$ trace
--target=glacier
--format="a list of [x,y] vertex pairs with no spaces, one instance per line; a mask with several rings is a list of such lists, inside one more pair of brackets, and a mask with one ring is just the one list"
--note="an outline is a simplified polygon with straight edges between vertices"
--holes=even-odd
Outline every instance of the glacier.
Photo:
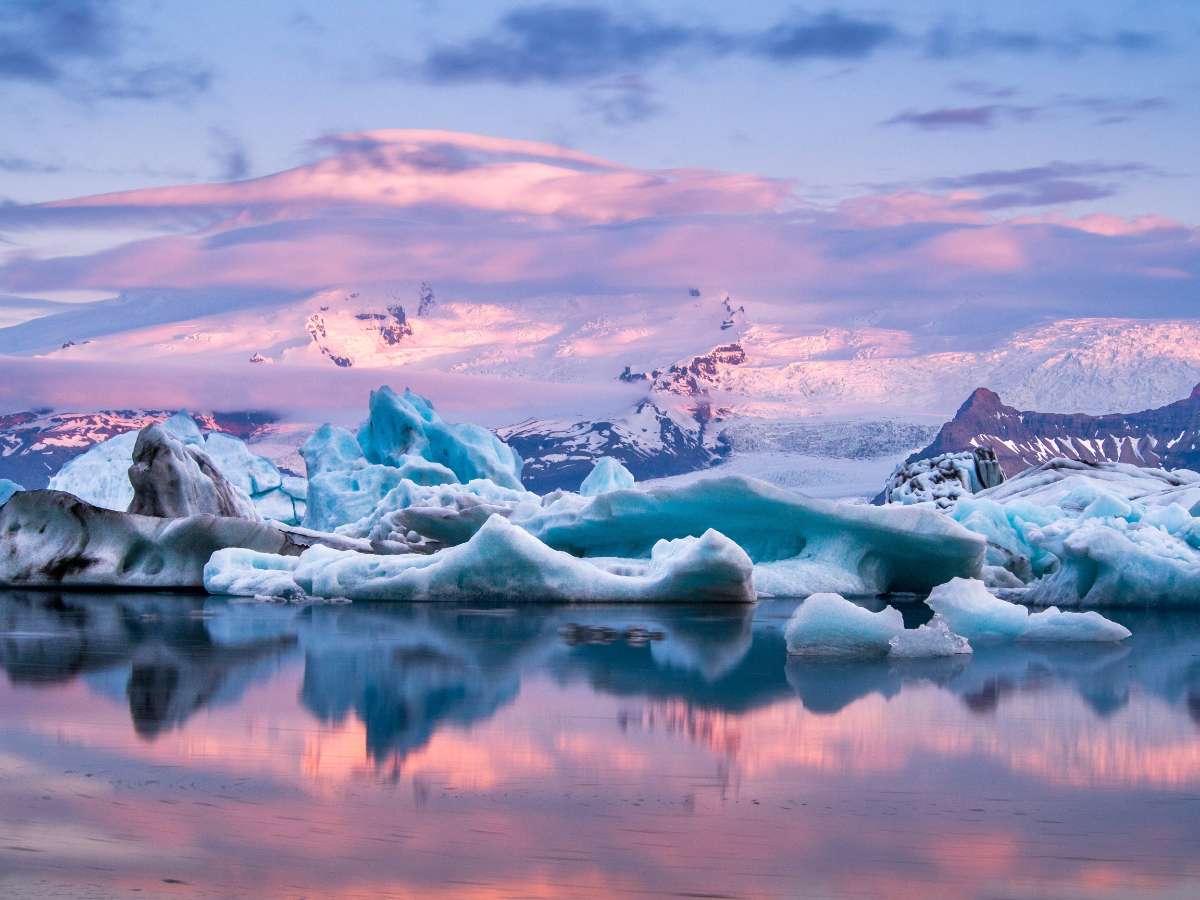
[[1129,629],[1094,612],[1063,612],[1054,606],[1032,613],[1027,607],[1006,601],[990,593],[982,581],[956,578],[933,589],[926,602],[956,632],[973,641],[1038,641],[1099,642],[1120,641],[1130,636]]
[[359,600],[455,600],[487,598],[552,602],[753,602],[752,565],[742,548],[712,529],[699,536],[657,542],[646,560],[583,560],[551,548],[501,516],[491,516],[466,543],[431,554],[375,555],[314,545],[295,559],[236,549],[215,552],[204,570],[204,585],[209,592],[288,597],[305,596]]

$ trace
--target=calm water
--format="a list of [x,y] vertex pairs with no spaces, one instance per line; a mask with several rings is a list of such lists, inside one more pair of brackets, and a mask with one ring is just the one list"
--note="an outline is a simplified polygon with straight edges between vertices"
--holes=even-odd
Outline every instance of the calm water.
[[713,608],[360,606],[259,606],[191,596],[0,594],[0,884],[3,896],[324,896],[521,897],[607,895],[706,897],[1194,897],[1200,895],[1200,617],[1176,614],[1117,614],[1135,636],[1120,647],[982,649],[968,662],[835,664],[788,661],[780,629],[795,604],[762,603],[751,613]]

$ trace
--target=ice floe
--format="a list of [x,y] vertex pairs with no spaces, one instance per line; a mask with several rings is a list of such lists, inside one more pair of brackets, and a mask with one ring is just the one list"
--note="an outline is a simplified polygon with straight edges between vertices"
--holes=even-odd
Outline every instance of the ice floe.
[[1119,641],[1131,636],[1129,629],[1094,612],[1064,612],[1053,606],[1034,613],[1024,606],[1000,599],[988,591],[982,581],[956,578],[934,589],[927,599],[928,605],[943,618],[950,628],[972,641],[1037,641],[1096,642]]
[[797,608],[786,625],[784,635],[789,653],[797,656],[854,658],[890,656],[894,658],[923,659],[969,654],[973,651],[967,639],[951,631],[944,619],[937,615],[928,623],[913,629],[906,629],[901,611],[889,606],[877,611],[871,611],[833,592],[822,592],[810,596]]

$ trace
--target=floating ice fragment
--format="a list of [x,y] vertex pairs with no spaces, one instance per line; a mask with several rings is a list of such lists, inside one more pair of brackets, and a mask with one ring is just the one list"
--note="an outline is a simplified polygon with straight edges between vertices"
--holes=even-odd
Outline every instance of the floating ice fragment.
[[991,594],[980,580],[956,578],[932,590],[927,601],[928,605],[945,619],[951,629],[973,641],[1119,641],[1130,636],[1129,629],[1094,612],[1063,612],[1054,606],[1033,614],[1023,606],[1007,602]]

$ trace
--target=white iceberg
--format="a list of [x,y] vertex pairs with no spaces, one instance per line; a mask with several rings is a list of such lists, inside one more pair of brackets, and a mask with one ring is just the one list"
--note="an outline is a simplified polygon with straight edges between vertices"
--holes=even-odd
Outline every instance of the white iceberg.
[[1055,460],[1016,476],[999,486],[961,500],[949,514],[963,526],[987,538],[987,565],[1003,567],[1025,586],[1021,587],[993,575],[988,580],[1010,597],[1032,605],[1091,606],[1144,604],[1200,605],[1200,518],[1200,476],[1187,470],[1164,471],[1114,463],[1091,464],[1070,460]]
[[891,640],[904,630],[903,617],[899,610],[889,607],[873,612],[855,604],[836,593],[822,592],[813,594],[804,600],[790,618],[784,632],[789,653],[796,655],[825,656],[884,656],[888,654]]
[[632,488],[635,484],[635,477],[619,460],[608,456],[602,456],[595,461],[592,470],[580,485],[579,492],[581,496],[590,497],[616,490]]
[[956,578],[933,589],[927,600],[928,605],[943,618],[951,629],[972,641],[1052,641],[1089,642],[1120,641],[1130,636],[1129,629],[1094,612],[1063,612],[1054,607],[1032,613],[1026,607],[1003,600],[990,593],[981,581]]
[[[557,602],[753,602],[752,562],[736,544],[714,530],[697,537],[656,543],[649,559],[588,561],[551,549],[501,516],[493,516],[464,544],[429,555],[414,554],[381,556],[316,546],[306,550],[295,564],[236,549],[214,553],[205,570],[205,588],[215,593],[293,595],[293,586],[308,596],[360,600],[454,600],[487,598]],[[281,576],[290,571],[290,582]]]
[[[127,510],[135,494],[127,474],[133,459],[133,453],[140,431],[132,430],[115,436],[95,445],[85,452],[69,461],[49,480],[48,489],[69,493],[94,506],[121,511]],[[203,437],[191,416],[185,411],[180,411],[161,423],[161,427],[187,445],[203,447]]]
[[[299,524],[304,512],[303,499],[297,500],[296,478],[291,477],[292,489],[285,488],[285,477],[270,460],[252,453],[241,439],[218,432],[204,436],[187,411],[180,411],[161,423],[159,427],[187,446],[202,450],[226,479],[248,495],[262,517],[290,524]],[[129,509],[135,495],[128,475],[139,431],[130,431],[115,436],[94,446],[84,453],[67,462],[49,481],[49,489],[70,493],[95,506],[121,511]]]
[[796,656],[855,658],[888,656],[894,658],[919,659],[953,656],[972,653],[968,639],[951,631],[946,621],[936,614],[928,624],[906,630],[901,612],[890,605],[875,613],[833,592],[823,592],[812,595],[802,602],[788,621],[784,633],[789,654]]
[[257,521],[261,518],[246,493],[226,480],[209,456],[197,446],[184,443],[158,424],[147,425],[138,435],[128,476],[135,492],[128,511],[140,515],[174,518],[204,514]]

